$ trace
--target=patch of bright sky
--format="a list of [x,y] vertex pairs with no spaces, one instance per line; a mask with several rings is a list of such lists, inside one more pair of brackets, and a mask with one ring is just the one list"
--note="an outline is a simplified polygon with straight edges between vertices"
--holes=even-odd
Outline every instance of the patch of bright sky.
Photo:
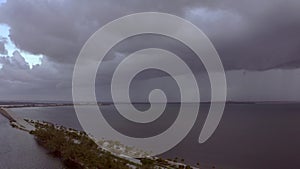
[[6,0],[0,0],[0,6],[2,3],[6,3]]
[[[15,51],[19,51],[22,56],[23,56],[25,60],[30,66],[32,68],[33,65],[41,64],[41,60],[43,56],[44,55],[35,55],[25,51],[18,49],[15,45],[11,40],[9,36],[9,26],[2,24],[0,24],[0,37],[8,38],[7,39],[7,44],[6,42],[5,47],[8,52],[8,56],[12,56],[13,52]],[[2,65],[0,65],[0,70],[2,67]],[[0,0],[0,4],[2,2],[4,2]]]

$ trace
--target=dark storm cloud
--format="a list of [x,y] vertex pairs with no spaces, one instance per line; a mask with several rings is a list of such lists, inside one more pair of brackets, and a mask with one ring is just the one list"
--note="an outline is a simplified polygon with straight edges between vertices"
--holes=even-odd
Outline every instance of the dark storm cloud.
[[[289,68],[288,63],[299,62],[300,48],[300,1],[292,0],[285,1],[279,0],[269,1],[271,0],[253,1],[225,1],[227,0],[221,2],[222,4],[219,9],[231,12],[234,16],[238,16],[235,23],[231,21],[234,17],[228,19],[224,18],[215,23],[211,23],[211,27],[202,26],[198,24],[199,28],[203,27],[211,38],[218,51],[221,56],[223,63],[227,69],[236,69],[265,70],[275,67],[280,68],[280,65],[285,64],[285,68]],[[194,19],[197,25],[197,18]],[[209,31],[210,28],[214,31]]]
[[[43,54],[47,56],[52,60],[60,62],[73,63],[77,56],[82,46],[89,36],[106,23],[112,20],[127,14],[144,11],[150,4],[138,1],[125,2],[121,1],[89,1],[88,3],[83,1],[73,1],[69,0],[63,1],[44,1],[42,0],[36,1],[13,0],[8,2],[0,7],[0,22],[8,24],[10,27],[10,35],[13,42],[20,48],[35,54]],[[162,4],[163,8],[168,6],[166,4]],[[156,6],[152,5],[152,9],[155,10]]]
[[216,47],[227,70],[236,69],[265,70],[280,65],[285,64],[299,60],[300,36],[300,2],[296,0],[270,0],[238,1],[227,0],[219,1],[172,1],[172,3],[165,1],[106,1],[89,1],[88,3],[81,1],[60,1],[56,0],[52,1],[42,1],[11,0],[0,7],[0,22],[6,23],[11,27],[10,34],[12,39],[19,48],[37,54],[43,54],[55,61],[69,63],[74,63],[79,51],[84,43],[91,34],[106,23],[121,16],[137,12],[152,11],[168,12],[185,18],[191,21],[204,31],[211,39]]
[[[30,68],[21,55],[15,51],[12,57],[0,57],[0,64],[4,67],[0,68],[0,92],[3,96],[27,99],[54,98],[71,99],[71,82],[73,66],[80,50],[87,39],[97,30],[106,23],[125,15],[139,12],[154,11],[170,13],[187,19],[197,26],[206,33],[217,49],[227,73],[229,88],[229,99],[244,100],[270,100],[274,99],[300,100],[296,91],[300,83],[299,78],[300,56],[300,0],[262,0],[242,1],[224,0],[220,1],[204,0],[183,1],[179,0],[170,1],[154,0],[150,1],[130,0],[105,0],[101,1],[95,0],[88,1],[58,0],[38,0],[34,1],[28,0],[10,0],[0,6],[0,23],[10,26],[10,37],[19,49],[35,54],[40,54],[44,55],[41,65]],[[113,49],[110,56],[103,65],[105,72],[103,78],[114,71],[112,67],[133,50],[151,43],[174,52],[184,52],[185,61],[191,65],[192,69],[197,69],[191,53],[186,52],[173,41],[155,39],[147,36],[148,43],[144,40],[129,41],[128,46]],[[167,84],[167,77],[152,77],[153,83],[162,81]],[[105,81],[99,81],[98,88],[108,90]],[[284,76],[285,81],[291,81],[288,91],[282,88],[289,85],[280,81]],[[150,84],[147,80],[139,82],[140,86],[146,86]],[[203,73],[201,70],[197,76],[202,77]],[[4,46],[0,41],[0,51]]]

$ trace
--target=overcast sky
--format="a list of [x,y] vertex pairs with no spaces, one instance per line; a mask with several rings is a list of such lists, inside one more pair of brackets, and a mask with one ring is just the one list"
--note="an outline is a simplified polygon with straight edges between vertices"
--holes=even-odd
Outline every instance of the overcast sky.
[[[204,0],[183,1],[179,0],[170,1],[156,0],[149,1],[133,0],[94,0],[89,1],[59,0],[10,0],[6,1],[0,0],[0,100],[72,100],[71,87],[73,67],[80,50],[88,38],[103,25],[122,16],[138,12],[165,12],[185,18],[200,28],[211,40],[219,54],[226,72],[228,87],[228,99],[238,101],[261,101],[265,100],[282,101],[300,101],[300,0],[260,0],[242,1],[224,0],[220,1]],[[109,100],[109,79],[114,67],[132,51],[148,47],[160,47],[178,54],[183,58],[195,73],[201,88],[201,96],[203,100],[209,100],[209,84],[204,68],[195,59],[192,53],[177,41],[163,37],[146,35],[129,39],[114,47],[99,68],[102,72],[97,77],[96,89],[97,95],[101,100]],[[145,91],[156,85],[169,91],[171,100],[176,101],[179,96],[172,91],[177,89],[175,85],[171,85],[172,79],[161,72],[146,72],[144,76],[138,77],[132,88],[132,97],[137,101],[147,98]]]

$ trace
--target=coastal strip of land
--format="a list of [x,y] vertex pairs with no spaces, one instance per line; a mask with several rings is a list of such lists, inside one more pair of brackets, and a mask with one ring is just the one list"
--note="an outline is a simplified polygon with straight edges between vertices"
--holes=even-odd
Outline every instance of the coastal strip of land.
[[36,129],[35,128],[35,127],[24,120],[24,119],[12,116],[10,110],[6,108],[0,107],[0,114],[1,114],[6,118],[9,120],[11,126],[15,128],[17,128],[21,130],[29,132]]
[[[193,169],[195,168],[181,163],[166,160],[156,157],[147,156],[139,158],[135,158],[122,153],[123,151],[118,153],[113,151],[107,147],[99,143],[92,137],[83,131],[79,131],[50,123],[18,118],[16,115],[7,108],[0,107],[0,113],[9,120],[12,127],[25,131],[33,135],[37,142],[43,147],[49,151],[49,153],[63,160],[66,167],[72,169],[76,168],[80,169],[89,168],[99,168],[130,169],[155,169],[159,168],[166,169],[179,169],[183,168],[188,169]],[[112,141],[111,145],[120,151],[124,146]],[[103,140],[103,144],[111,144],[108,142]],[[139,153],[132,149],[134,154]]]
[[0,104],[1,108],[17,108],[32,107],[52,107],[67,106],[72,106],[75,104],[69,103],[20,103],[16,104]]
[[5,108],[0,107],[0,113],[11,122],[16,122],[16,121],[8,112]]

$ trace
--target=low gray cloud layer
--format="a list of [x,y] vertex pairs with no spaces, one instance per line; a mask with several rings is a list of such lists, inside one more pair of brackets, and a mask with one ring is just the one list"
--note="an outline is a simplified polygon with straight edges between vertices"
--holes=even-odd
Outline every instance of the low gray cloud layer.
[[71,89],[70,91],[71,83],[71,68],[64,65],[59,64],[52,62],[47,61],[47,58],[43,58],[41,65],[36,65],[31,68],[31,70],[29,66],[22,55],[19,52],[15,51],[11,57],[6,56],[0,58],[0,62],[3,66],[0,71],[0,91],[2,100],[49,100],[70,100],[71,94]]
[[[35,54],[41,54],[45,56],[42,65],[29,68],[16,52],[12,58],[2,57],[0,61],[3,67],[0,71],[2,92],[8,95],[12,93],[24,93],[24,97],[30,97],[30,93],[38,98],[43,98],[43,95],[52,94],[49,98],[61,98],[62,94],[66,100],[71,98],[71,85],[72,69],[79,52],[86,40],[98,29],[105,24],[122,16],[138,12],[154,11],[171,13],[189,20],[205,32],[214,44],[220,56],[228,75],[234,72],[254,71],[258,75],[251,78],[255,81],[262,80],[260,72],[269,70],[274,73],[274,78],[269,80],[275,80],[276,69],[285,69],[290,78],[285,80],[295,79],[297,70],[300,66],[300,0],[269,0],[235,1],[231,0],[215,1],[206,0],[198,1],[166,1],[156,0],[152,1],[122,0],[88,1],[90,2],[66,0],[62,1],[58,0],[49,1],[41,0],[34,1],[26,0],[10,0],[0,6],[0,23],[7,24],[10,28],[10,37],[19,49]],[[107,64],[118,61],[118,57],[123,57],[139,45],[150,43],[142,40],[131,41],[131,45],[114,49],[112,56],[106,60]],[[165,43],[147,38],[152,43],[174,51],[183,51],[183,48],[178,48],[175,43]],[[235,86],[243,83],[230,83],[239,78],[248,76],[242,73],[230,78],[229,84],[250,92],[256,89],[250,87],[246,88]],[[240,97],[234,89],[234,99],[247,100],[247,93],[239,91]],[[266,92],[266,96],[257,95],[249,97],[257,99],[272,99],[270,92]],[[191,63],[193,68],[193,60],[190,53],[185,53],[186,61]],[[0,41],[0,53],[5,55],[4,41]],[[293,94],[289,92],[282,98],[286,99]],[[112,73],[110,66],[106,66],[107,73]],[[45,92],[44,88],[55,92]],[[275,90],[281,90],[279,85]]]

